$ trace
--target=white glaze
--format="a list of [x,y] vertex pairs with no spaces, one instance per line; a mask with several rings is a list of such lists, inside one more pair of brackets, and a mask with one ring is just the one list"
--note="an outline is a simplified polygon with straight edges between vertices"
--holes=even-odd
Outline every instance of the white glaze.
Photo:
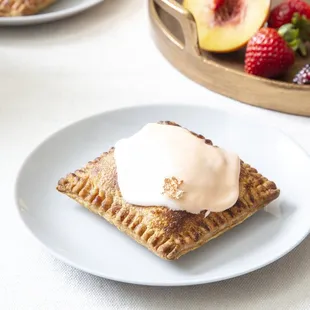
[[[129,203],[144,206],[164,206],[174,210],[184,210],[188,212],[197,214],[204,210],[208,210],[212,212],[221,212],[233,206],[238,199],[239,191],[240,158],[235,154],[206,144],[203,139],[197,138],[184,128],[174,126],[151,123],[146,125],[138,132],[129,138],[120,140],[116,144],[114,153],[118,176],[118,183],[124,199]],[[184,183],[179,187],[184,193],[180,199],[173,199],[163,192],[164,179],[175,177]]]

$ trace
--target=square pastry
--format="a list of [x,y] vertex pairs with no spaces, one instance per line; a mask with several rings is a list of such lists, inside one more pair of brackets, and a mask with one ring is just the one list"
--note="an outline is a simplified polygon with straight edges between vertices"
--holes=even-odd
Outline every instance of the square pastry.
[[[89,163],[84,167],[59,180],[57,190],[67,195],[92,212],[104,218],[114,226],[163,259],[174,260],[189,252],[194,250],[238,225],[277,198],[280,193],[274,182],[268,180],[249,165],[240,160],[240,171],[238,175],[238,190],[236,200],[229,208],[217,212],[209,211],[213,208],[207,208],[203,211],[194,213],[184,210],[178,210],[159,205],[147,206],[130,203],[125,200],[119,185],[119,178],[115,158],[115,150],[113,146],[109,151],[104,153],[99,157]],[[190,132],[197,139],[201,139],[212,148],[216,148],[210,140],[206,140],[203,136]],[[159,122],[165,126],[180,126],[172,122]]]

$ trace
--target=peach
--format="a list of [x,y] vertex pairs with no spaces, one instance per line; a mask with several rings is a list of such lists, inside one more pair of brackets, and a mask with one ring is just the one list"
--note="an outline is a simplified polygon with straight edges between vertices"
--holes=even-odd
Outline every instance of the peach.
[[246,45],[249,40],[265,23],[269,14],[271,4],[271,0],[187,0],[183,0],[183,6],[191,12],[194,17],[196,22],[200,47],[204,50],[221,53],[234,51]]

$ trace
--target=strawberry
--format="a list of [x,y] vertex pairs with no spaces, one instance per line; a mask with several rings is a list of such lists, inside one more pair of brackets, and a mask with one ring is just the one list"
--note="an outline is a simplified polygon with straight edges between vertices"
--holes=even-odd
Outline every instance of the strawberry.
[[247,46],[245,60],[245,72],[255,75],[270,78],[279,76],[285,73],[294,63],[295,59],[295,55],[294,51],[277,31],[272,28],[262,28],[252,37]]
[[310,4],[306,3],[305,1],[299,0],[286,0],[277,6],[271,11],[268,22],[268,27],[275,28],[279,28],[283,25],[289,23],[291,23],[294,13],[298,13],[302,16],[304,16],[309,19],[310,19]]
[[209,8],[213,11],[216,11],[218,9],[224,4],[225,0],[209,0],[209,2],[207,4]]

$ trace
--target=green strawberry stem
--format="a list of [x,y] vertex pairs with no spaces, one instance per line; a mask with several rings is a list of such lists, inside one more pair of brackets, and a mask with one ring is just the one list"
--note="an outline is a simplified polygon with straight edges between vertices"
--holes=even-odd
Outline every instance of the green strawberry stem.
[[300,38],[305,42],[310,41],[310,20],[305,17],[306,16],[301,16],[297,13],[295,13],[292,19],[292,23],[296,28],[300,30]]
[[292,23],[283,25],[279,28],[278,32],[288,44],[294,51],[298,51],[303,57],[307,56],[307,48],[305,44],[306,42],[310,41],[310,20],[305,17],[306,16],[301,16],[297,13],[295,13],[292,19]]

